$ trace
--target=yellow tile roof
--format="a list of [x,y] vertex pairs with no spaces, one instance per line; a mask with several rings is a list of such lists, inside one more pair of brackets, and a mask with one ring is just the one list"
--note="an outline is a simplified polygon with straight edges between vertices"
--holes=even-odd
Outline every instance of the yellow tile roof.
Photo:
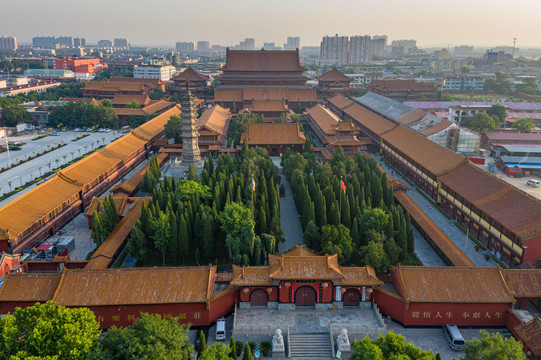
[[6,229],[11,239],[18,237],[22,232],[40,219],[75,195],[86,186],[106,173],[132,154],[141,150],[146,143],[162,133],[164,126],[172,115],[180,115],[180,107],[175,107],[161,114],[108,145],[61,171],[53,177],[0,208],[0,229]]
[[7,274],[3,285],[0,289],[0,302],[5,301],[33,302],[42,301],[47,301],[51,299],[54,293],[57,288],[61,278],[61,274],[20,274],[16,275],[12,274]]
[[200,267],[150,268],[83,270],[64,270],[60,284],[52,300],[61,306],[93,306],[186,303],[208,302],[211,298],[216,270],[215,266]]
[[240,266],[233,265],[233,278],[230,283],[231,285],[240,286],[267,286],[273,284],[273,280],[269,277],[269,266],[250,266],[246,267],[244,266],[240,267]]

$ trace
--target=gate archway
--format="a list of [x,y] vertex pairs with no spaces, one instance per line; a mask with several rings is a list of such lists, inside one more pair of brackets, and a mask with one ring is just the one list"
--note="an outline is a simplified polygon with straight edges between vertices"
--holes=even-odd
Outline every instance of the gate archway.
[[343,295],[343,305],[346,306],[359,306],[360,302],[360,293],[358,290],[350,288]]
[[255,289],[250,295],[250,302],[252,306],[266,306],[268,301],[268,296],[267,292],[261,289]]
[[312,287],[308,286],[301,286],[300,288],[296,290],[295,295],[295,302],[297,306],[315,306],[316,302],[316,298],[317,296],[316,292]]

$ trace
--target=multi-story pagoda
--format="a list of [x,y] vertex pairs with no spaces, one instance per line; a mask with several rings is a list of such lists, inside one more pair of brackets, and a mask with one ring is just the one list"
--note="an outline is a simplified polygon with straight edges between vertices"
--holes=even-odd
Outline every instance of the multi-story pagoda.
[[201,161],[200,150],[198,144],[199,133],[198,132],[197,118],[194,98],[189,89],[182,99],[181,104],[182,108],[181,119],[182,119],[181,124],[183,145],[181,159],[182,165],[187,166],[194,164],[198,165]]

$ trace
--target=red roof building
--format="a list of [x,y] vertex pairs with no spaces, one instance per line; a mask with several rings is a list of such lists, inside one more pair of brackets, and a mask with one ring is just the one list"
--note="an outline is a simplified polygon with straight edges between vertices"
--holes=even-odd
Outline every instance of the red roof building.
[[345,75],[335,68],[333,68],[328,72],[316,78],[318,81],[317,90],[318,94],[324,97],[331,97],[339,94],[346,95],[350,87],[351,79]]
[[415,80],[374,80],[368,86],[368,90],[380,95],[399,101],[405,101],[418,99],[435,100],[436,89],[433,85],[415,82]]
[[208,86],[209,76],[202,73],[190,67],[183,71],[172,79],[174,83],[174,90],[179,93],[184,94],[188,88],[192,94],[197,97],[202,99],[206,98],[208,90]]
[[298,123],[252,123],[248,125],[248,131],[241,135],[241,143],[246,139],[249,147],[261,147],[266,149],[270,156],[278,156],[281,154],[288,148],[296,152],[302,152],[306,139],[304,135],[300,130]]

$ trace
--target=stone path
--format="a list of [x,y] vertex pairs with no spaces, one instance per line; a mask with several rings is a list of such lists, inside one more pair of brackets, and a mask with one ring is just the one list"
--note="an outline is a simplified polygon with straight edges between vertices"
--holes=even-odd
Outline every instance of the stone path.
[[[281,183],[284,184],[286,191],[284,197],[280,197],[280,221],[281,227],[284,233],[285,242],[279,244],[279,251],[281,252],[286,251],[294,247],[300,243],[303,244],[303,233],[302,228],[294,201],[290,184],[287,180],[284,175],[281,175]],[[272,158],[274,164],[280,169],[280,173],[282,174],[282,169],[280,165],[280,158]]]

